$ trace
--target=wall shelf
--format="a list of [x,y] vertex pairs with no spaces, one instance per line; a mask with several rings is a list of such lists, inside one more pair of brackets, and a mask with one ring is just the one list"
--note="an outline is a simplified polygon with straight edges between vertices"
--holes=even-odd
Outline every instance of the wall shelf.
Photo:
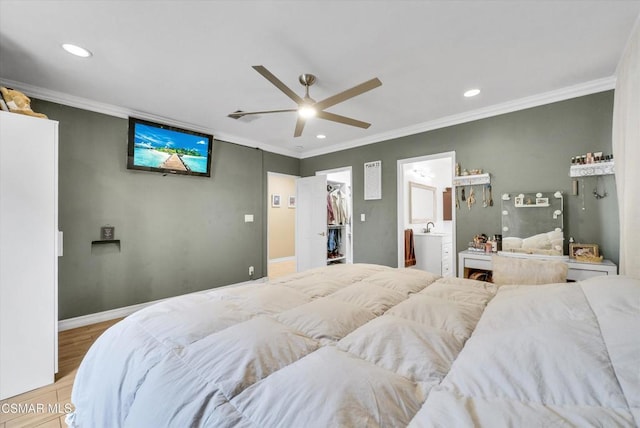
[[490,184],[491,181],[489,173],[483,173],[483,174],[460,176],[453,177],[453,186],[462,186],[475,185]]
[[571,165],[570,170],[569,177],[582,177],[589,176],[610,175],[615,173],[614,165],[614,161],[610,161],[608,162],[604,162],[591,164],[577,165]]
[[121,242],[118,238],[117,240],[95,240],[91,242],[92,247],[95,245],[99,245],[112,244],[117,245],[119,251],[121,248]]

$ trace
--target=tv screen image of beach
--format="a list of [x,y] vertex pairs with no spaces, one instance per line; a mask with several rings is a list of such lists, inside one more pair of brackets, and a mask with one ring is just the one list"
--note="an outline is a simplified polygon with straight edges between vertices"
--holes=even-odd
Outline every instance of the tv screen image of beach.
[[210,176],[211,155],[213,137],[210,135],[133,118],[130,118],[129,129],[128,168],[132,169],[189,175]]

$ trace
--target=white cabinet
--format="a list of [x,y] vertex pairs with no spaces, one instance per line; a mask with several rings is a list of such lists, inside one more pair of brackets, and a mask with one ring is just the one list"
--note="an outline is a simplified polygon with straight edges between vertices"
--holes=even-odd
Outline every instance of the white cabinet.
[[58,220],[57,216],[58,198],[57,188],[58,156],[58,122],[0,111],[0,400],[52,383],[57,366],[57,258]]
[[440,275],[444,277],[452,275],[452,239],[451,235],[431,233],[416,233],[414,236],[414,242],[416,261],[416,268]]

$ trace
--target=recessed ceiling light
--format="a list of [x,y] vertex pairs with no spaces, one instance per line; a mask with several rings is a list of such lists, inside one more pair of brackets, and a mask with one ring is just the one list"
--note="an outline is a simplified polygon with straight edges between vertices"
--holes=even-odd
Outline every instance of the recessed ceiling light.
[[480,90],[478,89],[471,89],[467,91],[464,94],[465,97],[473,97],[479,94],[480,92]]
[[322,134],[318,134],[316,137],[316,138],[321,139],[325,139],[326,137],[326,135]]
[[67,52],[79,57],[86,58],[92,56],[92,53],[86,49],[76,45],[70,44],[62,44],[63,49],[67,51]]

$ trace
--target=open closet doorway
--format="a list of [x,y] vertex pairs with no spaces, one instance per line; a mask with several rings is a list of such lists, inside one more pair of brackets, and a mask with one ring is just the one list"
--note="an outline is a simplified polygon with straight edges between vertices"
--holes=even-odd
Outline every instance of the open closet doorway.
[[295,223],[296,219],[296,184],[297,176],[268,172],[267,229],[267,275],[270,280],[296,271]]
[[327,179],[327,205],[331,200],[333,205],[331,209],[327,208],[327,264],[342,263],[353,263],[353,238],[352,215],[352,166],[328,170],[317,171],[316,175],[325,175]]
[[353,240],[351,214],[352,210],[351,187],[351,166],[323,171],[317,171],[315,176],[304,177],[297,180],[297,190],[298,208],[296,214],[296,246],[297,272],[337,263],[353,263]]
[[[445,276],[455,276],[456,248],[456,225],[455,190],[452,185],[455,171],[455,151],[437,154],[398,160],[397,165],[398,222],[397,227],[398,267],[412,267]],[[414,249],[415,262],[405,259],[405,244]],[[410,235],[414,241],[407,242]]]

